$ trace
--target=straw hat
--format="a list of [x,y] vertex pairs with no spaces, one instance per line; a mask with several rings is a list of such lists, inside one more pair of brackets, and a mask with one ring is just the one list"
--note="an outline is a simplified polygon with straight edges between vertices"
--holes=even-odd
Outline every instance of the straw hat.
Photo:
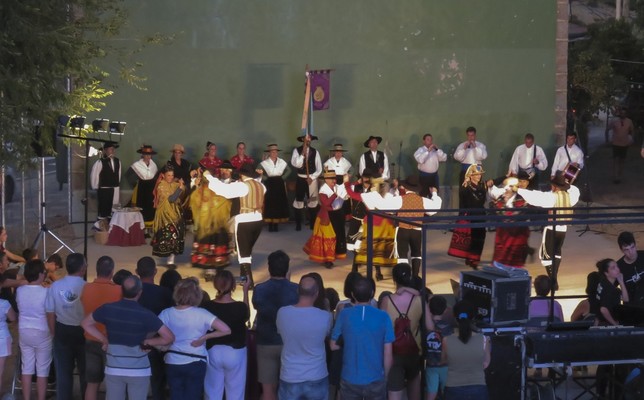
[[281,149],[279,149],[277,144],[269,144],[268,143],[266,151],[265,149],[264,152],[269,152],[273,150],[281,151]]
[[326,179],[336,179],[336,172],[333,170],[325,170],[323,174],[323,178]]
[[185,149],[183,145],[179,144],[174,144],[172,147],[171,152],[179,151],[180,152],[183,154],[185,154]]
[[338,151],[342,152],[346,152],[349,150],[344,150],[342,144],[334,144],[332,149],[331,149],[328,151],[334,152]]

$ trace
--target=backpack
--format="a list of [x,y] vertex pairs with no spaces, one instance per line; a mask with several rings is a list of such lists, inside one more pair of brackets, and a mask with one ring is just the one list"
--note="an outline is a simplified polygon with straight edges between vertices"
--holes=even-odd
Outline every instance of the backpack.
[[410,309],[415,296],[412,296],[412,298],[405,313],[401,313],[394,303],[392,297],[388,296],[391,303],[399,315],[394,322],[394,329],[395,339],[392,345],[393,347],[393,353],[397,355],[414,355],[419,353],[419,349],[411,329],[411,322],[407,315]]

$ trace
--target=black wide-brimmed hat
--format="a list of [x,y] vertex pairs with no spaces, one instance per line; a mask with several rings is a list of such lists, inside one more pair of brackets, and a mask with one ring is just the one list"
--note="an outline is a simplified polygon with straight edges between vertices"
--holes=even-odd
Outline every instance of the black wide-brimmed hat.
[[420,186],[419,177],[416,175],[411,175],[404,180],[400,182],[400,185],[404,187],[406,190],[411,191],[417,193],[419,192],[421,187]]
[[376,139],[379,145],[382,141],[382,137],[378,136],[376,136],[370,135],[368,139],[364,142],[364,147],[369,147],[369,143],[372,139]]
[[224,160],[220,166],[217,168],[222,169],[227,169],[234,170],[235,168],[231,163],[229,160]]
[[158,152],[154,151],[151,145],[145,145],[145,144],[141,146],[136,152],[143,155],[156,155],[157,153]]
[[243,164],[239,170],[239,174],[243,176],[251,178],[255,178],[259,176],[253,165],[249,164]]
[[116,142],[110,141],[104,143],[102,149],[104,150],[108,148],[115,148],[115,149],[119,147],[119,146]]
[[311,141],[316,140],[318,140],[318,137],[314,135],[307,134],[307,135],[303,135],[298,137],[297,139],[299,142],[303,142],[304,141],[304,137],[308,135],[309,137],[310,135]]
[[561,171],[557,171],[555,175],[551,180],[551,184],[557,187],[562,190],[566,191],[566,190],[570,189],[570,185],[565,179],[562,172]]

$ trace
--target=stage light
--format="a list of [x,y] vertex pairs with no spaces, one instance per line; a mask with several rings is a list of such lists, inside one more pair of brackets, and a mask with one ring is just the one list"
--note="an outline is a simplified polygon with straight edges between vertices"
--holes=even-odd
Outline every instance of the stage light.
[[82,116],[73,116],[61,115],[58,119],[58,124],[65,127],[69,127],[73,129],[84,129],[84,124],[86,117]]
[[114,121],[109,123],[109,130],[110,134],[115,135],[124,135],[124,131],[127,123],[122,121]]
[[92,127],[94,132],[107,132],[109,125],[110,121],[107,119],[102,118],[100,119],[95,119],[92,123]]

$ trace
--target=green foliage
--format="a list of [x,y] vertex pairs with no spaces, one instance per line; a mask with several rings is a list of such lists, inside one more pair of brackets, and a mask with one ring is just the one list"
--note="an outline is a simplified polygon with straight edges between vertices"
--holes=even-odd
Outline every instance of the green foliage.
[[569,78],[570,100],[571,106],[576,108],[582,118],[607,106],[612,106],[614,101],[611,96],[618,91],[623,91],[628,81],[638,79],[639,65],[628,63],[617,62],[614,60],[622,60],[639,61],[644,60],[644,53],[640,42],[633,32],[633,27],[629,22],[622,20],[607,20],[590,26],[588,30],[590,39],[586,41],[571,43],[569,54]]
[[[117,65],[115,74],[129,84],[141,89],[146,79],[137,75],[139,64],[132,60],[132,56],[148,44],[161,43],[168,38],[160,37],[142,38],[134,49],[128,49],[116,38],[128,20],[123,0],[1,0],[0,5],[0,109],[0,135],[4,144],[0,149],[0,163],[14,164],[24,166],[34,155],[31,147],[34,125],[40,124],[43,132],[51,132],[56,129],[58,115],[83,115],[104,108],[106,98],[113,93],[102,83],[109,73],[99,66],[99,62],[108,58]],[[44,134],[41,141],[46,151],[50,151],[52,146],[51,135]]]

